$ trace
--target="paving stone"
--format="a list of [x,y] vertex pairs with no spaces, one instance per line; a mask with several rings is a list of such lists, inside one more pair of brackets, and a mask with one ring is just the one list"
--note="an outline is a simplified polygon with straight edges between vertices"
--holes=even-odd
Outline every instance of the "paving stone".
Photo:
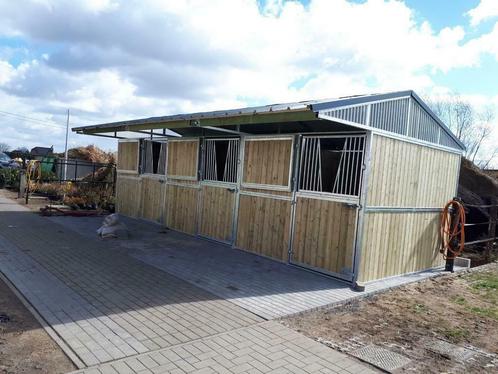
[[[356,360],[338,352],[334,352],[340,366],[327,361],[321,358],[326,351],[331,351],[331,349],[296,332],[287,328],[276,322],[268,321],[224,333],[218,336],[207,337],[198,341],[187,343],[177,347],[170,347],[158,351],[137,356],[136,358],[124,359],[127,364],[129,360],[144,362],[145,358],[154,359],[159,353],[164,360],[159,366],[150,369],[155,373],[174,372],[177,368],[181,372],[213,372],[246,373],[250,372],[261,373],[274,373],[278,372],[287,373],[334,373],[347,372],[342,369],[347,368],[356,373],[375,373],[369,367]],[[276,353],[266,352],[266,356],[262,353],[251,350],[252,342],[246,339],[256,336],[264,342],[275,342],[276,352],[283,352],[276,361],[270,358]],[[235,342],[246,341],[249,348],[245,347],[234,350],[232,359],[225,359],[222,352],[224,348],[217,343],[221,342]],[[194,358],[198,360],[192,364],[188,360],[195,357],[189,352],[198,350],[205,352]],[[296,361],[295,357],[305,357],[308,362],[303,366],[301,361]],[[88,374],[84,370],[77,373]],[[303,344],[290,344],[297,341]]]
[[[77,373],[183,373],[194,369],[198,372],[266,372],[282,370],[294,366],[290,358],[302,355],[308,360],[316,362],[316,369],[327,369],[330,363],[321,359],[325,347],[275,322],[268,322],[225,298],[129,256],[129,249],[113,246],[106,242],[90,238],[66,227],[57,225],[54,221],[28,212],[19,206],[11,207],[8,202],[0,205],[0,269],[88,366],[98,365]],[[248,298],[253,305],[260,304],[267,310],[282,307],[284,300],[276,293],[274,299],[269,295]],[[255,283],[253,292],[264,292],[268,290]],[[2,209],[10,209],[8,217],[1,214]],[[354,360],[342,354],[341,361]],[[302,304],[297,297],[296,304]]]
[[[15,203],[8,217],[0,214],[0,269],[79,356],[87,366],[158,349],[208,336],[204,327],[207,319],[217,334],[259,322],[261,318],[239,307],[208,292],[126,255],[126,251],[110,250],[109,246],[101,240],[91,240],[54,223],[48,219],[28,212]],[[9,204],[7,200],[0,208],[0,212]]]

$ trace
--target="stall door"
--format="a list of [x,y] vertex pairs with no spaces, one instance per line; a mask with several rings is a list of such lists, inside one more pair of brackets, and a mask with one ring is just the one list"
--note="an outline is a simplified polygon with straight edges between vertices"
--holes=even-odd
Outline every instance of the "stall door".
[[239,195],[239,202],[236,247],[260,255],[287,262],[289,254],[290,234],[291,229],[292,193],[290,184],[293,161],[294,138],[290,136],[276,136],[274,137],[245,137],[243,148],[243,172],[241,178],[241,189]]
[[167,165],[167,182],[165,198],[165,220],[166,226],[176,230],[195,235],[197,233],[198,221],[197,209],[200,192],[200,187],[198,177],[199,143],[198,139],[172,139],[168,141]]
[[290,259],[292,263],[335,275],[348,280],[352,280],[355,241],[363,168],[365,135],[353,135],[351,136],[315,136],[303,137],[300,157],[298,190],[296,194],[294,208],[294,223],[291,255]]
[[332,273],[348,279],[352,274],[355,235],[356,231],[357,206],[336,201],[332,201],[303,197],[298,197],[295,206],[296,211],[294,236],[291,260],[294,263],[317,270]]
[[239,152],[239,139],[206,139],[203,145],[203,153],[201,195],[199,235],[223,242],[229,243],[233,243],[233,230],[234,222],[235,204],[237,193],[237,184]]

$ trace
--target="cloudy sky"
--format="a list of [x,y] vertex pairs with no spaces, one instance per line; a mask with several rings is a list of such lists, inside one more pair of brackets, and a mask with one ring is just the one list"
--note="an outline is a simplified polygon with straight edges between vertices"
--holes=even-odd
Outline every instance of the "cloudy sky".
[[[65,112],[70,108],[72,127],[118,120],[195,111],[221,109],[288,101],[335,97],[346,95],[412,89],[424,96],[442,96],[456,91],[477,106],[498,105],[498,0],[416,0],[394,1],[311,0],[293,1],[270,0],[0,0],[0,142],[6,142],[13,147],[42,145],[64,150]],[[116,148],[114,140],[70,134],[71,146],[94,143],[107,149]],[[498,129],[493,136],[498,140]]]

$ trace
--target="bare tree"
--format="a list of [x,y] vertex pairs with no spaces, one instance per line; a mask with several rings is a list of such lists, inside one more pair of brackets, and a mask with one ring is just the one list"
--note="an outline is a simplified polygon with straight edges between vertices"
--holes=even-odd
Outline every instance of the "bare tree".
[[6,143],[1,143],[0,141],[0,152],[8,152],[10,150],[10,146]]
[[431,99],[427,100],[429,105],[436,115],[442,119],[457,137],[466,147],[465,157],[480,166],[488,166],[498,154],[498,149],[494,151],[489,151],[485,146],[488,138],[492,131],[492,124],[495,118],[495,113],[492,107],[486,107],[483,111],[479,111],[468,102],[464,100],[457,94],[453,93],[449,97],[442,99]]

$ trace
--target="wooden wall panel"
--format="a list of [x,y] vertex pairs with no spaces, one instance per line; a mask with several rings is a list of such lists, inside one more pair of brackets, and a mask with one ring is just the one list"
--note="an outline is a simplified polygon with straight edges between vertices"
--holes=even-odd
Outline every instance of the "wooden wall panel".
[[231,242],[232,238],[232,230],[234,209],[235,197],[235,192],[231,191],[225,187],[217,187],[204,185],[202,188],[202,197],[200,229],[200,234],[211,238],[227,242]]
[[240,195],[237,232],[236,247],[243,249],[262,255],[283,261],[287,261],[288,257],[288,249],[290,237],[291,201],[289,201],[257,196]]
[[167,170],[168,176],[180,176],[196,178],[197,176],[197,172],[199,141],[197,140],[183,140],[179,141],[172,141],[168,142],[168,155]]
[[161,179],[153,177],[142,177],[141,180],[142,185],[141,188],[141,218],[161,223],[163,222],[164,203],[165,199],[164,195],[165,191],[165,182]]
[[419,212],[415,213],[370,212],[364,215],[364,235],[362,241],[359,281],[364,282],[396,275],[423,270],[442,265],[444,261],[439,251],[439,231],[440,213]]
[[138,171],[138,166],[139,144],[138,140],[131,142],[118,142],[118,151],[117,170]]
[[140,178],[136,177],[124,176],[118,173],[116,183],[116,211],[121,214],[127,216],[136,218],[138,215],[140,204],[140,186],[141,182]]
[[353,250],[357,214],[356,209],[344,203],[310,198],[298,197],[296,208],[295,231],[294,235],[292,261],[316,268],[320,268],[337,274],[352,275]]
[[443,207],[446,202],[453,197],[458,177],[458,170],[460,162],[460,155],[378,135],[374,135],[372,144],[370,173],[368,181],[367,206],[425,207]]
[[283,139],[271,140],[271,139],[245,140],[244,157],[244,162],[243,183],[284,186],[288,186],[291,162],[292,150],[292,139]]
[[196,234],[197,226],[197,203],[199,191],[200,189],[175,185],[167,185],[166,192],[166,203],[167,207],[165,217],[166,215],[166,226],[176,230],[182,231],[191,234]]

